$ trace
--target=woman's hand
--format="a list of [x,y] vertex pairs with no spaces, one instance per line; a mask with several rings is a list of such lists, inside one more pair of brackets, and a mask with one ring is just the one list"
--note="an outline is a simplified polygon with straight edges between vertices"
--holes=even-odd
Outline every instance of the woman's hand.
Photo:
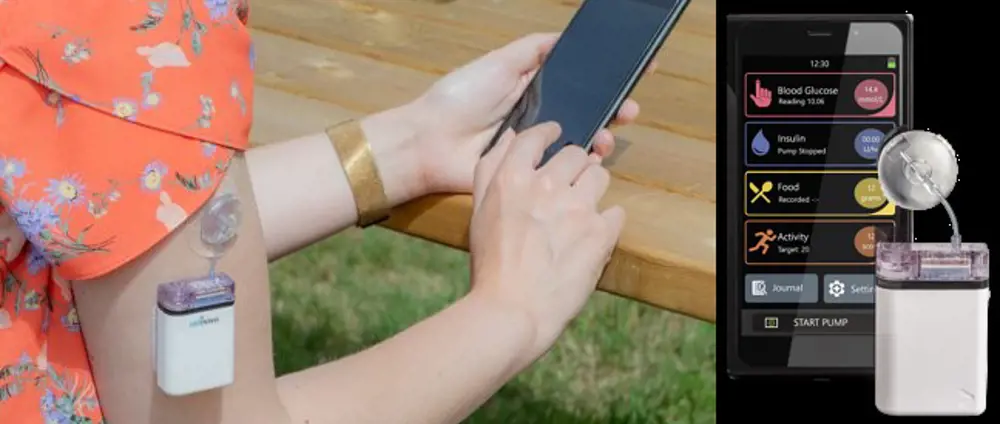
[[534,360],[551,346],[570,320],[578,314],[592,293],[617,241],[626,216],[620,206],[598,212],[598,202],[609,186],[610,176],[597,159],[575,145],[564,148],[540,169],[535,169],[546,147],[558,138],[561,130],[557,124],[545,123],[527,130],[516,136],[510,131],[479,163],[475,172],[474,208],[470,238],[473,289],[470,295],[526,315],[535,329],[531,352],[526,352],[526,361]]
[[[558,38],[558,34],[535,34],[520,39],[489,53],[443,77],[418,99],[405,107],[415,128],[415,134],[411,154],[420,160],[418,179],[423,182],[427,192],[471,192],[474,168],[486,146],[497,130],[504,117],[513,107],[524,91]],[[594,151],[599,156],[608,156],[614,148],[614,138],[609,130],[603,129],[595,136]],[[626,124],[634,120],[639,112],[639,105],[629,98],[620,109],[615,124]]]

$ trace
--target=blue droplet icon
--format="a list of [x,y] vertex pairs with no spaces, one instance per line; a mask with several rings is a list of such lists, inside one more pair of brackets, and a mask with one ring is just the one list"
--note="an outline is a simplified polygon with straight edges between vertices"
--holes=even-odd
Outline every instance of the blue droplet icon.
[[751,148],[752,152],[758,156],[764,156],[769,152],[771,145],[770,141],[767,138],[763,133],[763,131],[761,128],[754,137],[751,143]]

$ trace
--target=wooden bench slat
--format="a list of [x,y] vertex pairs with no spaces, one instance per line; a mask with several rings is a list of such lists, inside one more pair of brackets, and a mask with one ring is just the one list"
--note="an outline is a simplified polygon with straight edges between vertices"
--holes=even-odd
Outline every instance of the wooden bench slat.
[[[437,79],[435,75],[381,62],[365,57],[336,51],[316,45],[254,30],[253,34],[258,54],[257,73],[257,84],[308,98],[325,101],[361,113],[370,113],[402,104],[418,96]],[[640,184],[709,201],[715,202],[714,144],[689,139],[656,129],[633,125],[615,129],[620,141],[619,153],[608,161],[608,168],[619,177]]]
[[[397,0],[393,2],[304,0],[275,0],[255,4],[253,26],[258,29],[306,41],[333,49],[440,75],[465,63],[526,33],[563,28],[574,10],[566,7],[562,18],[553,22],[554,27],[523,31],[499,33],[473,26],[440,24],[439,20],[452,16],[454,21],[460,22],[475,9],[462,2],[420,7],[415,10],[447,10],[438,21],[421,19],[393,9],[415,3],[411,0]],[[661,70],[642,81],[635,92],[635,98],[644,104],[647,112],[640,119],[640,123],[703,141],[715,141],[714,108],[715,89],[714,42],[709,38],[688,36],[679,30],[669,40],[659,58]],[[691,52],[679,51],[680,47],[692,48]]]

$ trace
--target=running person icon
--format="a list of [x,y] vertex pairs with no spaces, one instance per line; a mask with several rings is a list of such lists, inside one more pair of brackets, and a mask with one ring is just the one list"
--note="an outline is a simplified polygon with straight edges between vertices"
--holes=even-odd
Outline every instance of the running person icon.
[[765,255],[769,248],[769,243],[775,240],[776,236],[771,228],[766,230],[767,231],[758,232],[753,235],[759,238],[757,244],[749,249],[747,250],[750,252],[754,252],[760,250],[760,255]]

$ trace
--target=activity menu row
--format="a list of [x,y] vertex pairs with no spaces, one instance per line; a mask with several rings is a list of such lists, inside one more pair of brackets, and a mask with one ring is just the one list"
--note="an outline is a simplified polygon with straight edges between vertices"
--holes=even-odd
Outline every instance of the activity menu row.
[[883,193],[875,171],[747,171],[745,177],[744,214],[749,217],[762,216],[806,217],[863,216],[894,216],[895,206]]
[[744,222],[744,260],[747,265],[799,265],[828,266],[853,266],[874,264],[875,248],[877,242],[893,240],[895,225],[892,219],[879,220],[759,220],[751,219]]

